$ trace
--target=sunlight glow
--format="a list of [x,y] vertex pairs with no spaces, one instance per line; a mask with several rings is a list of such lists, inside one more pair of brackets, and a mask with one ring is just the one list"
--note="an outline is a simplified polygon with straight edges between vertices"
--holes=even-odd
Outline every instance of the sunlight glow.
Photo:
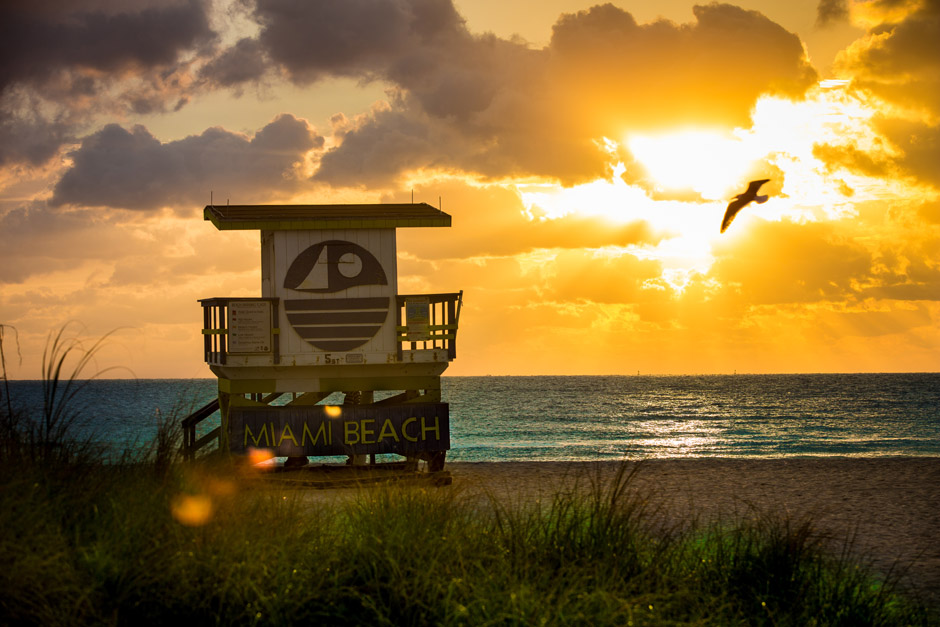
[[649,173],[653,180],[664,188],[676,190],[689,189],[699,193],[704,199],[715,200],[727,197],[728,193],[746,174],[760,155],[751,142],[712,131],[685,130],[663,135],[631,135],[626,142],[630,151]]
[[[668,291],[679,297],[692,280],[707,287],[712,279],[707,275],[713,263],[715,244],[732,245],[737,237],[744,242],[753,220],[807,222],[853,219],[858,203],[899,193],[882,177],[870,177],[848,169],[828,167],[817,155],[819,150],[843,151],[883,149],[871,124],[875,109],[869,103],[844,89],[844,81],[831,79],[799,101],[769,96],[760,98],[753,109],[751,127],[725,130],[678,129],[674,132],[656,135],[630,134],[625,145],[637,163],[625,168],[619,146],[605,137],[602,148],[612,155],[608,177],[568,188],[555,183],[531,183],[515,185],[529,219],[535,220],[561,219],[570,216],[601,216],[615,225],[644,221],[657,236],[655,244],[647,242],[626,246],[605,254],[629,255],[661,264],[661,275],[646,284],[644,289]],[[767,203],[749,206],[736,220],[733,233],[720,234],[720,222],[729,200],[755,178],[772,179],[763,191],[771,196]]]
[[607,179],[600,179],[587,183],[570,187],[561,187],[554,183],[540,184],[522,184],[516,186],[530,219],[556,219],[572,214],[604,217],[620,223],[642,218],[642,207],[648,206],[651,201],[642,189],[627,185],[622,177],[625,171],[624,165],[620,162],[611,165],[611,176]]

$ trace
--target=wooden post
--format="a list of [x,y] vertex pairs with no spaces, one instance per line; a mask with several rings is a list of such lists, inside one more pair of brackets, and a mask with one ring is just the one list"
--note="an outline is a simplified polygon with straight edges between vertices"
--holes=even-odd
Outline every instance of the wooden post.
[[231,429],[229,412],[231,404],[231,395],[219,389],[219,407],[221,424],[221,428],[219,440],[219,446],[220,454],[224,456],[228,456],[230,449]]

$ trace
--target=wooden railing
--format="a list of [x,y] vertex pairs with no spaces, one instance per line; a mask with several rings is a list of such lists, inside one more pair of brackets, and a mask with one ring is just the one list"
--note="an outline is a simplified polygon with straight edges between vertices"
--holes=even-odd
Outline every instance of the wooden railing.
[[[183,434],[182,454],[185,461],[194,460],[200,450],[213,442],[217,443],[217,450],[221,451],[221,439],[222,429],[221,425],[200,437],[197,436],[197,425],[211,416],[220,409],[219,399],[215,398],[204,406],[183,419],[181,423]],[[266,395],[260,393],[248,394],[249,399],[257,403],[267,404],[280,397],[284,393],[277,392]]]
[[273,360],[275,364],[280,362],[278,335],[279,331],[277,327],[279,299],[275,298],[211,298],[198,300],[203,308],[203,316],[204,358],[207,363],[225,365],[229,351],[228,328],[228,319],[229,307],[233,301],[266,302],[271,303],[272,336],[271,343],[273,351]]
[[[396,333],[398,344],[398,360],[402,360],[404,350],[445,350],[450,361],[456,358],[456,339],[462,300],[462,291],[457,293],[419,294],[396,295]],[[279,331],[277,327],[279,302],[278,298],[211,298],[199,300],[203,310],[204,359],[209,364],[226,365],[230,349],[228,321],[230,304],[235,301],[266,301],[271,303],[272,321],[272,339],[271,344],[274,365],[280,363]]]
[[219,400],[218,397],[182,420],[183,438],[182,452],[184,460],[190,461],[194,459],[198,451],[213,441],[220,442],[221,426],[214,429],[201,437],[197,438],[196,428],[198,424],[219,410]]
[[422,295],[397,295],[398,308],[396,330],[399,344],[398,355],[400,361],[405,344],[410,346],[410,350],[435,349],[447,350],[448,360],[456,359],[456,339],[462,300],[462,291],[455,293],[449,293]]

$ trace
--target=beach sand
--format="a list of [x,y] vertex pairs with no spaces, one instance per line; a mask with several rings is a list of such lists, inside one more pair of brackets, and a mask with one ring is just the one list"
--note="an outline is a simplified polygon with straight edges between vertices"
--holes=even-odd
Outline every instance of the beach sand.
[[[744,459],[721,459],[711,458],[652,460],[641,462],[630,486],[678,525],[696,519],[702,522],[752,517],[756,511],[788,516],[794,521],[810,515],[819,531],[833,536],[833,550],[840,550],[844,538],[854,535],[854,553],[883,574],[899,567],[904,573],[902,581],[935,607],[940,607],[940,458],[818,458]],[[589,487],[592,479],[609,480],[617,472],[620,462],[486,462],[482,463],[447,463],[454,480],[449,488],[468,498],[496,499],[508,504],[544,502],[560,489],[575,485]],[[626,462],[631,470],[637,463]]]

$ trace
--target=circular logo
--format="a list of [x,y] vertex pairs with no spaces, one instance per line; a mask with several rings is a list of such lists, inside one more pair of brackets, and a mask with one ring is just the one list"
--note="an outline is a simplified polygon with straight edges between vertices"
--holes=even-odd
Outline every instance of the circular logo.
[[391,300],[389,296],[363,297],[345,297],[335,294],[353,287],[371,285],[387,286],[388,282],[381,264],[369,251],[355,243],[341,240],[329,240],[311,246],[300,253],[289,266],[283,287],[297,291],[323,295],[315,298],[285,299],[284,304],[287,318],[294,330],[311,345],[324,351],[347,351],[360,347],[374,337],[387,318]]

